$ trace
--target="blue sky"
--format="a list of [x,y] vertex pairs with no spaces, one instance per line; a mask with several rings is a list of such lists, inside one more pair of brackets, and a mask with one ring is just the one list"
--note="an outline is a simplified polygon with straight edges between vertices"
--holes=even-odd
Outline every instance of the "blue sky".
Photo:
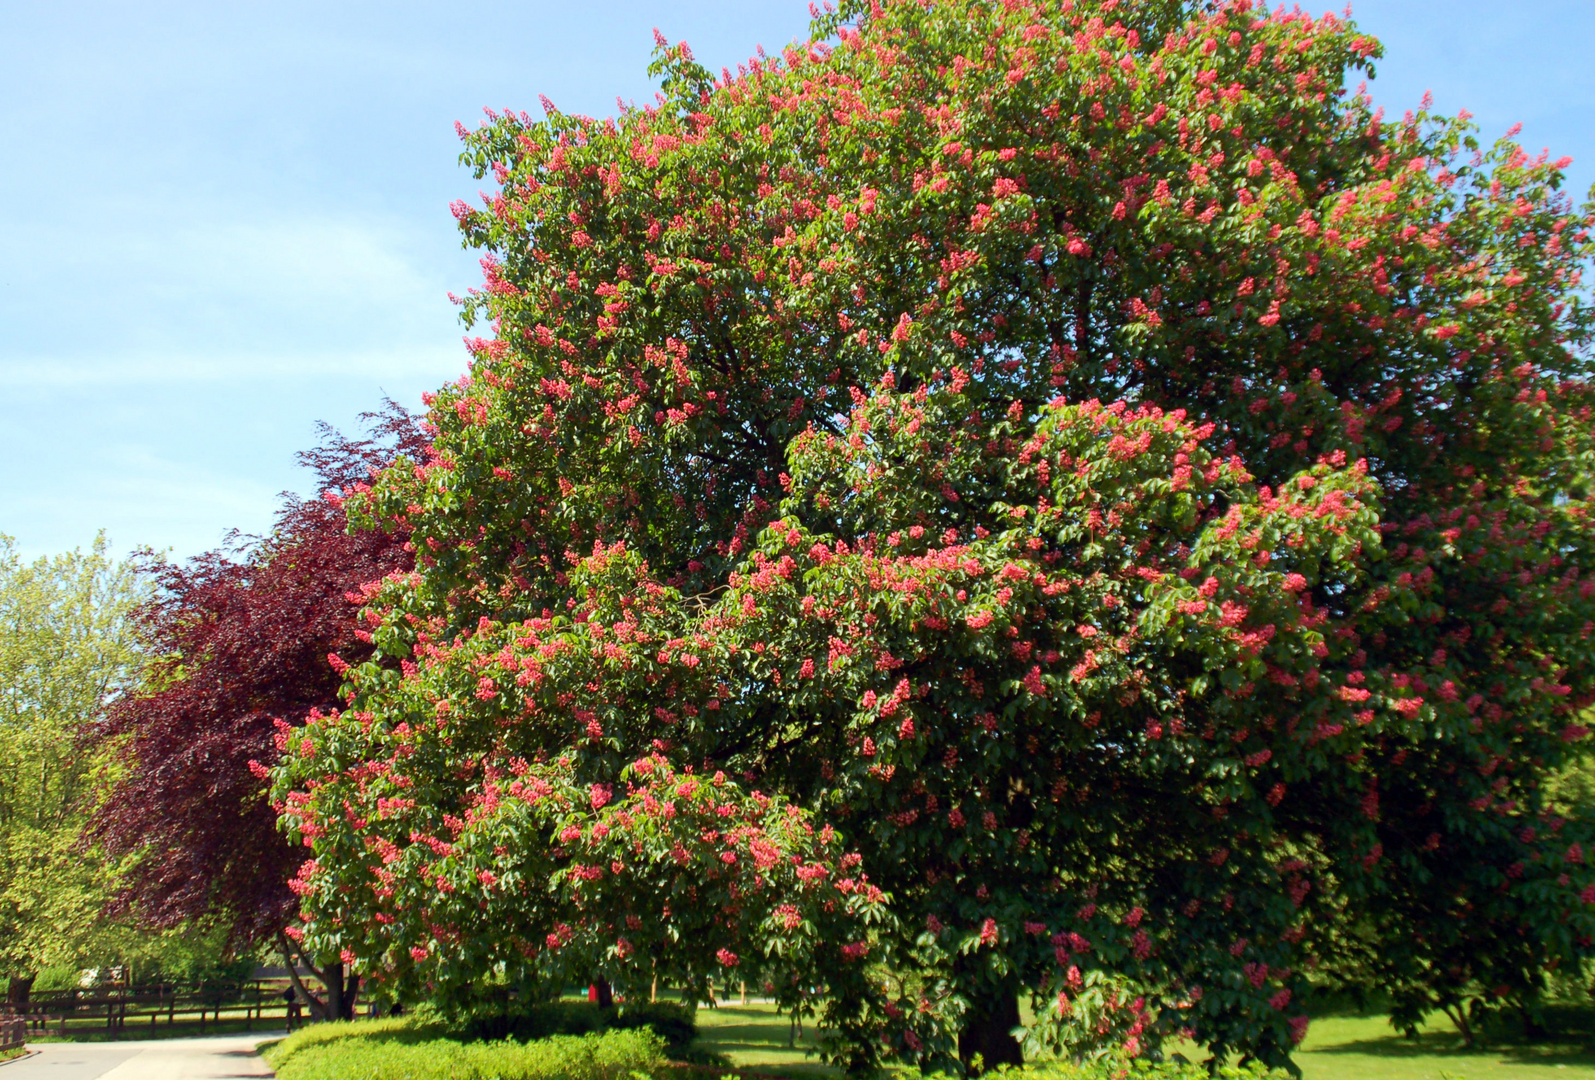
[[[309,485],[292,460],[321,418],[346,428],[385,393],[406,404],[463,369],[462,333],[446,295],[476,283],[476,256],[460,250],[447,204],[479,187],[456,163],[455,120],[473,123],[485,105],[536,111],[540,92],[566,110],[609,115],[617,96],[645,101],[653,92],[645,73],[655,25],[714,69],[803,34],[807,0],[614,0],[603,7],[535,0],[465,4],[280,0],[250,3],[0,3],[0,404],[0,528],[33,554],[85,544],[103,527],[121,552],[143,543],[185,556],[215,545],[230,527],[258,532],[269,524],[278,492]],[[1439,110],[1470,109],[1491,138],[1521,120],[1525,145],[1575,157],[1571,180],[1581,195],[1595,178],[1594,5],[1587,0],[1362,0],[1352,15],[1388,45],[1373,95],[1398,115],[1432,88]]]

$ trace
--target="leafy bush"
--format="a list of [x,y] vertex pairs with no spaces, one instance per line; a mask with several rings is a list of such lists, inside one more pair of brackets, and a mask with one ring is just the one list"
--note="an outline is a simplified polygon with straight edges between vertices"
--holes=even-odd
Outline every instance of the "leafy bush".
[[43,968],[36,977],[31,989],[35,993],[78,989],[83,972],[77,967],[72,965],[57,965]]
[[525,1080],[617,1080],[624,1077],[658,1075],[664,1063],[663,1042],[650,1031],[616,1030],[579,1036],[557,1035],[531,1042],[500,1041],[462,1042],[446,1036],[441,1026],[409,1018],[383,1020],[322,1024],[306,1028],[266,1050],[265,1057],[281,1080]]
[[668,1051],[673,1057],[687,1051],[699,1034],[693,1009],[672,1002],[624,1004],[614,1015],[611,1026],[617,1029],[647,1028],[665,1042]]
[[692,1010],[673,1002],[627,1004],[617,1009],[600,1009],[588,1002],[555,1002],[513,1005],[507,1010],[480,1012],[470,1016],[458,1031],[467,1040],[495,1040],[509,1038],[524,1042],[559,1035],[585,1035],[597,1032],[648,1028],[663,1041],[672,1057],[679,1057],[688,1050],[698,1033]]

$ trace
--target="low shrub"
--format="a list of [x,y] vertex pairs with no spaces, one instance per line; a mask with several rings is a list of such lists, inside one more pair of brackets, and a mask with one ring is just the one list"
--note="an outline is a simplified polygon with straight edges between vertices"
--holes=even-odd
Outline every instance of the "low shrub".
[[603,1009],[586,1002],[557,1001],[537,1004],[513,1004],[506,1010],[480,1011],[468,1016],[459,1025],[460,1035],[469,1040],[497,1040],[506,1038],[527,1041],[558,1035],[580,1035],[611,1030],[650,1029],[664,1042],[670,1055],[677,1058],[687,1054],[698,1033],[692,1010],[674,1002],[624,1004],[616,1008]]
[[264,1056],[281,1080],[626,1080],[663,1075],[666,1065],[662,1039],[647,1030],[615,1030],[579,1035],[556,1035],[523,1044],[512,1040],[464,1042],[447,1036],[441,1025],[408,1017],[313,1025],[266,1049]]

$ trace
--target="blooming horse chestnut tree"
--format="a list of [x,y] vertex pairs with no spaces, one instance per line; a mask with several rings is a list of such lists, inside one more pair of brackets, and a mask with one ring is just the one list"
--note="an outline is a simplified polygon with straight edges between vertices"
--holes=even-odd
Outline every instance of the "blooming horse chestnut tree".
[[470,340],[472,371],[433,397],[430,453],[389,469],[351,505],[360,521],[412,529],[418,566],[371,593],[377,655],[348,671],[349,708],[295,734],[276,780],[288,823],[313,851],[296,882],[315,947],[343,951],[390,979],[462,995],[488,975],[546,986],[595,967],[627,981],[657,970],[702,995],[714,970],[758,968],[796,1006],[815,985],[847,1060],[1016,1061],[1021,995],[1038,1004],[1031,1045],[1135,1054],[1182,1029],[1213,1049],[1283,1061],[1304,1030],[1303,973],[1376,969],[1406,1015],[1532,998],[1550,970],[1586,956],[1595,928],[1590,823],[1552,814],[1541,781],[1575,752],[1592,699],[1590,320],[1581,289],[1592,215],[1559,192],[1563,165],[1424,110],[1388,122],[1351,83],[1381,48],[1343,19],[1177,0],[902,1],[817,17],[811,41],[715,76],[660,39],[658,104],[605,119],[497,114],[465,137],[465,159],[497,190],[455,213],[486,278],[462,303],[493,335]]

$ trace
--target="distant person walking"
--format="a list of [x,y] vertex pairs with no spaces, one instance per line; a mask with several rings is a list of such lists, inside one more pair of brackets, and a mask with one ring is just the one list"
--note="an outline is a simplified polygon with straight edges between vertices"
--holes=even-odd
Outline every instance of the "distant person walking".
[[300,1018],[301,1005],[298,996],[294,987],[290,985],[283,992],[283,998],[285,1002],[286,1014],[285,1027],[288,1032],[292,1032]]

